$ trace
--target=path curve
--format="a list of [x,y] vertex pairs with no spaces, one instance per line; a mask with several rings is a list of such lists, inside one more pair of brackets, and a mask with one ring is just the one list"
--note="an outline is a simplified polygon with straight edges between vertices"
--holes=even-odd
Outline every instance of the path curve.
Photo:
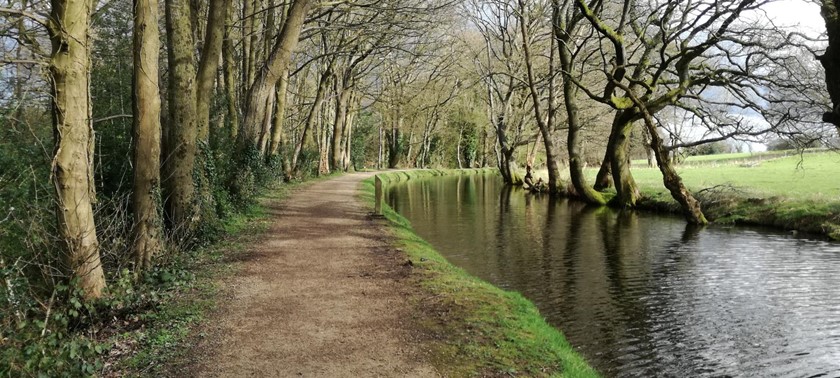
[[204,339],[209,342],[191,375],[227,377],[242,376],[278,377],[286,376],[305,377],[421,377],[438,376],[433,367],[424,361],[411,324],[411,305],[406,298],[412,290],[401,265],[405,258],[391,249],[383,238],[381,226],[369,219],[368,212],[357,197],[360,183],[373,173],[355,173],[313,184],[294,193],[282,202],[268,205],[274,221],[263,239],[254,246],[236,277],[226,280],[228,296],[210,321],[212,325]]

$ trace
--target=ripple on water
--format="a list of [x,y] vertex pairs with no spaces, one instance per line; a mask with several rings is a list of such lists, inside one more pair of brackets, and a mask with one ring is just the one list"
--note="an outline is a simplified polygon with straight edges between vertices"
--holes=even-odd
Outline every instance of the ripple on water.
[[548,320],[563,330],[570,342],[605,376],[627,377],[654,376],[840,377],[840,244],[802,238],[763,229],[710,227],[701,229],[686,226],[682,219],[601,209],[503,190],[497,179],[478,176],[457,176],[413,181],[390,188],[388,203],[411,221],[416,231],[458,266],[501,287],[519,291],[536,303]]

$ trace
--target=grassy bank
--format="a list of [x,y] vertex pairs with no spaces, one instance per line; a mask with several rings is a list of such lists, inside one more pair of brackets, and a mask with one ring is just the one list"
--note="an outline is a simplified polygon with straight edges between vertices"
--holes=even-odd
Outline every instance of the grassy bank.
[[[534,376],[594,377],[598,375],[569,344],[560,331],[547,324],[534,305],[519,294],[503,290],[472,276],[447,262],[434,248],[414,233],[408,221],[387,206],[382,207],[397,248],[405,251],[413,266],[413,276],[424,293],[415,306],[431,313],[446,313],[443,317],[426,316],[419,320],[422,326],[441,336],[432,341],[432,361],[442,374],[450,376],[501,376],[505,375]],[[451,174],[459,171],[425,170],[380,174],[384,184],[424,177]],[[363,198],[372,208],[374,192],[373,178],[364,182]],[[495,173],[495,169],[466,171],[470,174]]]
[[[752,154],[728,154],[701,156],[689,158],[691,164],[678,165],[677,169],[685,184],[701,202],[708,219],[718,224],[736,224],[770,226],[786,230],[795,230],[840,240],[840,188],[836,179],[840,174],[840,154],[835,152],[811,151],[801,155],[783,151]],[[680,213],[679,207],[664,187],[658,168],[648,168],[644,161],[634,161],[632,173],[644,196],[638,205],[642,209],[674,213]],[[598,169],[587,169],[586,173],[591,183]],[[547,177],[546,171],[540,171],[537,176]]]
[[[706,162],[717,162],[712,165],[685,165],[678,168],[686,186],[695,193],[702,204],[708,218],[716,223],[762,225],[823,235],[840,241],[840,187],[835,179],[840,173],[840,155],[832,152],[820,152],[741,163],[707,158]],[[662,185],[660,172],[655,168],[634,168],[633,175],[646,197],[639,205],[643,207],[678,212],[678,207]]]

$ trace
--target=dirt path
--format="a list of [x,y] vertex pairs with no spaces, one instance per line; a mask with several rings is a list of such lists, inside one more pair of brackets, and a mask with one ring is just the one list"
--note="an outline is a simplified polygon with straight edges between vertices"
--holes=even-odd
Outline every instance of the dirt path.
[[390,249],[380,235],[381,231],[357,198],[359,182],[372,174],[350,174],[331,180],[317,183],[293,194],[281,203],[271,205],[270,210],[275,220],[264,239],[253,247],[238,275],[228,280],[229,297],[220,301],[221,306],[205,338],[209,344],[198,348],[196,365],[189,375],[226,377],[241,376],[277,377],[282,376],[329,377],[438,376],[435,370],[425,362],[411,324],[411,307],[406,298],[413,289],[404,278],[407,274],[401,264],[405,259]]

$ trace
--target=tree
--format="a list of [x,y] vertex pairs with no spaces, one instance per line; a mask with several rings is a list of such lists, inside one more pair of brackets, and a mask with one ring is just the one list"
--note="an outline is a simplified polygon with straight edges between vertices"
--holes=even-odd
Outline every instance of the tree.
[[516,183],[515,171],[516,165],[516,149],[531,142],[532,138],[524,138],[524,102],[530,101],[530,95],[521,75],[524,70],[524,65],[519,34],[521,32],[517,19],[514,5],[506,1],[490,0],[476,0],[468,3],[471,22],[475,25],[483,39],[484,46],[476,56],[475,63],[486,85],[488,108],[488,117],[495,131],[497,150],[497,164],[504,181],[509,184]]
[[553,36],[556,40],[561,70],[563,77],[563,97],[566,110],[566,121],[568,126],[567,137],[567,146],[569,158],[569,168],[571,182],[577,196],[589,203],[600,204],[606,203],[603,196],[587,183],[583,170],[583,158],[581,153],[580,138],[583,127],[578,102],[578,90],[572,80],[572,75],[579,75],[575,60],[581,51],[576,39],[581,30],[579,24],[584,18],[577,7],[570,1],[552,0],[552,28]]
[[140,271],[148,269],[152,266],[152,257],[160,252],[163,247],[161,237],[162,223],[159,211],[160,199],[160,140],[161,136],[160,111],[161,103],[158,80],[158,59],[160,42],[158,28],[158,2],[153,0],[134,0],[134,98],[133,115],[135,143],[134,150],[134,183],[132,191],[132,204],[134,216],[133,249],[136,269]]
[[828,43],[827,47],[822,55],[817,56],[825,71],[825,82],[830,98],[832,105],[831,110],[825,112],[823,116],[823,120],[835,126],[840,133],[840,1],[836,0],[820,0],[821,10],[821,14],[825,22],[826,30],[828,38]]
[[95,199],[93,148],[93,134],[89,88],[90,42],[89,28],[93,4],[92,0],[53,0],[48,27],[52,48],[50,63],[50,75],[53,91],[52,111],[55,136],[55,151],[53,163],[53,180],[56,192],[58,226],[71,275],[75,279],[87,299],[100,297],[106,286],[104,274],[100,261],[99,246],[94,219],[93,206]]
[[[618,204],[627,207],[634,206],[639,193],[629,169],[628,142],[635,121],[643,121],[666,186],[676,201],[681,204],[689,222],[702,224],[706,221],[699,206],[682,184],[668,153],[677,148],[691,147],[741,136],[757,136],[789,125],[792,118],[791,110],[780,112],[774,109],[779,104],[790,104],[778,93],[789,93],[799,82],[780,79],[797,77],[788,68],[799,53],[781,29],[746,19],[748,14],[759,9],[768,2],[757,0],[647,2],[639,3],[626,2],[618,13],[617,22],[608,22],[597,10],[601,3],[576,0],[576,5],[605,43],[601,70],[606,80],[602,94],[598,94],[578,82],[579,86],[592,98],[612,107],[616,112],[610,143],[612,172],[616,187]],[[676,107],[698,122],[695,126],[705,128],[713,135],[689,142],[666,146],[659,136],[655,121],[656,114],[669,107]],[[772,122],[768,125],[761,125],[748,121],[747,115],[763,116]]]
[[188,0],[165,0],[168,66],[169,70],[168,111],[164,158],[166,197],[168,216],[172,229],[180,233],[186,233],[193,227],[198,213],[196,204],[194,174],[197,149],[196,144],[198,134],[196,73],[193,35],[191,27],[190,5]]
[[[555,113],[554,104],[554,79],[555,73],[553,43],[551,45],[551,58],[549,62],[548,77],[548,104],[546,114],[541,110],[541,102],[534,72],[534,62],[531,52],[531,41],[532,37],[530,30],[533,24],[527,17],[529,12],[523,0],[518,0],[519,22],[521,33],[523,53],[523,57],[527,79],[527,84],[532,100],[534,116],[544,142],[547,166],[549,178],[548,183],[550,194],[557,194],[563,185],[559,175],[559,171],[553,139],[549,127],[553,125],[552,121]],[[539,16],[539,11],[534,12]]]
[[301,30],[305,20],[311,1],[307,0],[294,0],[289,8],[289,12],[278,36],[277,41],[266,61],[259,70],[253,83],[248,91],[242,128],[242,132],[239,138],[240,150],[256,149],[259,144],[261,127],[262,123],[267,119],[265,111],[270,111],[271,107],[265,105],[273,103],[273,96],[275,92],[275,87],[283,77],[288,66],[293,52],[297,46]]

